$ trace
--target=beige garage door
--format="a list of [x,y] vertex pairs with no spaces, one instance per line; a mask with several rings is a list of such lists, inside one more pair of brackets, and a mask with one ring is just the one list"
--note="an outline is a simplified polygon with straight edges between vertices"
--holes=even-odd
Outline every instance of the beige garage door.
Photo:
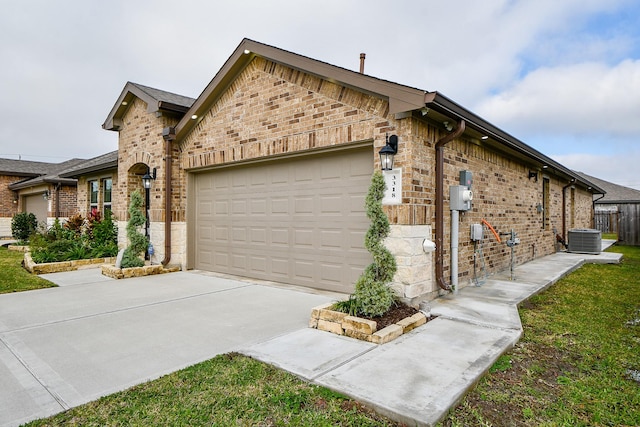
[[36,217],[38,222],[45,222],[46,224],[48,213],[48,200],[44,200],[42,193],[37,193],[39,194],[26,196],[23,198],[24,208],[24,212],[33,213]]
[[372,259],[362,243],[369,223],[364,210],[364,201],[371,179],[373,160],[371,147],[339,151],[331,154],[309,156],[223,169],[195,175],[196,218],[195,235],[195,268],[200,269],[342,292],[352,292],[355,281]]

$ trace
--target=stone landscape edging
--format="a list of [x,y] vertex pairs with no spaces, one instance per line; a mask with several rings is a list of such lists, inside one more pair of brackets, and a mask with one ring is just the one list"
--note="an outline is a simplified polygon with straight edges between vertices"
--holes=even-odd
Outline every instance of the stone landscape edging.
[[428,322],[425,313],[419,312],[396,323],[388,326],[378,331],[376,322],[371,320],[361,318],[330,309],[336,303],[326,303],[312,309],[309,327],[370,342],[376,344],[384,344]]
[[175,266],[165,267],[161,264],[157,265],[147,265],[140,267],[120,268],[116,267],[115,264],[105,264],[101,266],[102,275],[116,279],[121,279],[135,277],[140,277],[149,275],[162,274],[180,271],[180,266]]
[[115,258],[111,257],[86,259],[45,263],[35,263],[33,260],[30,252],[26,252],[24,256],[24,266],[30,273],[37,274],[43,274],[79,270],[77,269],[96,268],[101,264],[115,262]]

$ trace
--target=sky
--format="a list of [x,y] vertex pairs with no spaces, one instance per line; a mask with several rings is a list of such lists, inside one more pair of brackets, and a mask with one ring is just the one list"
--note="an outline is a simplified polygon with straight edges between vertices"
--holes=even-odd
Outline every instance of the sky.
[[625,186],[640,189],[640,175],[634,168],[640,166],[640,3],[636,0],[325,0],[321,1],[249,0],[245,1],[167,0],[0,0],[0,58],[0,157],[58,163],[71,158],[90,158],[117,149],[117,133],[100,128],[128,80],[137,83],[196,98],[245,37],[345,68],[358,71],[360,52],[366,53],[365,74],[428,91],[438,91],[527,144],[572,169]]

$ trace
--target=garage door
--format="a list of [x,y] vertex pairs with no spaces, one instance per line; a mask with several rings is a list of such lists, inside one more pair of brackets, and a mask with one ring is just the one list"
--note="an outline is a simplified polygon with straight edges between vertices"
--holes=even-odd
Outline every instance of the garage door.
[[373,160],[371,147],[340,151],[330,154],[308,156],[261,163],[248,166],[221,169],[211,172],[195,175],[195,267],[199,269],[343,292],[352,292],[355,281],[372,259],[364,247],[364,236],[369,225],[364,208],[364,201],[371,179]]
[[36,216],[38,223],[45,222],[46,224],[48,213],[48,200],[44,199],[42,193],[37,193],[39,194],[26,196],[23,198],[24,206],[24,212],[32,213]]

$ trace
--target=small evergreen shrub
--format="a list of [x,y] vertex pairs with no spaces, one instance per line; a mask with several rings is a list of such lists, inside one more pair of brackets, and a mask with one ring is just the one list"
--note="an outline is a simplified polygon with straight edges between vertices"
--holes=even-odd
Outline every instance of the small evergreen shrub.
[[21,241],[27,241],[30,237],[36,230],[38,225],[36,217],[33,213],[22,212],[23,213],[16,213],[12,219],[11,227],[12,231],[12,235],[16,240]]
[[371,184],[365,200],[366,213],[371,222],[365,237],[365,246],[372,255],[373,261],[365,270],[356,282],[354,294],[350,296],[349,300],[338,303],[334,308],[352,314],[360,314],[371,317],[381,316],[391,309],[396,300],[395,292],[387,285],[391,281],[397,269],[397,265],[394,257],[383,244],[384,239],[388,236],[390,229],[389,221],[382,208],[382,201],[386,187],[383,175],[379,170],[373,174]]
[[128,212],[130,217],[126,227],[127,235],[129,242],[129,246],[124,250],[121,266],[123,268],[136,267],[140,267],[144,265],[144,260],[142,257],[148,246],[147,238],[138,229],[146,223],[146,219],[141,209],[143,204],[142,196],[137,189],[131,195],[131,200]]

